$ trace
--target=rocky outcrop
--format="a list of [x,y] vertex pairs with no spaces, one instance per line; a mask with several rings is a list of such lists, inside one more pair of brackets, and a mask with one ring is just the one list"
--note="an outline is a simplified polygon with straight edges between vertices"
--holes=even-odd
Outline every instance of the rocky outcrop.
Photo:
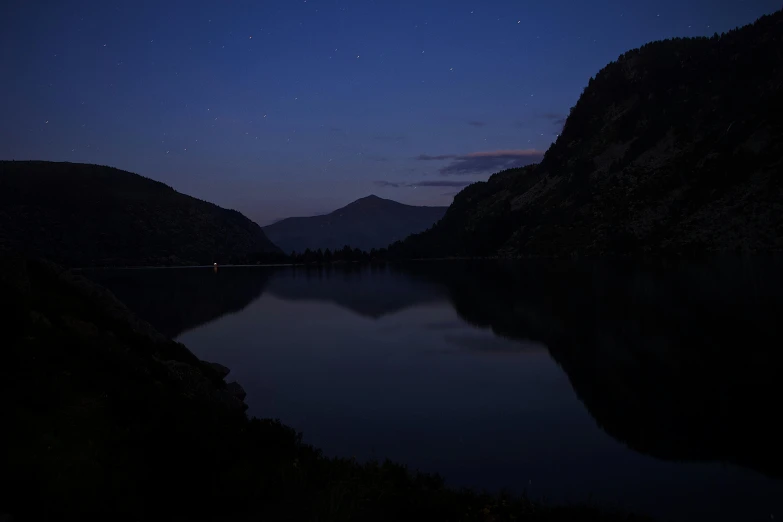
[[230,369],[218,363],[214,362],[210,362],[206,364],[208,364],[216,371],[221,378],[225,378],[230,372]]
[[226,386],[226,391],[233,396],[243,402],[247,394],[241,385],[235,381],[231,381]]

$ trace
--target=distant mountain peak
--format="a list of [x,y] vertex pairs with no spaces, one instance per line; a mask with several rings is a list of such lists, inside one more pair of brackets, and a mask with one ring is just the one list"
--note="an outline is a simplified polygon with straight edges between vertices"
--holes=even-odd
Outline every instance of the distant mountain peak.
[[385,247],[412,234],[426,230],[443,217],[447,207],[426,207],[408,205],[371,194],[354,201],[325,215],[284,219],[263,228],[266,233],[273,242],[287,252],[294,251],[301,252],[308,248],[313,250],[341,248],[345,245],[366,250]]
[[392,200],[379,197],[376,195],[373,194],[357,199],[350,203],[332,212],[341,212],[345,210],[358,208],[377,207],[384,205],[403,205],[403,204]]

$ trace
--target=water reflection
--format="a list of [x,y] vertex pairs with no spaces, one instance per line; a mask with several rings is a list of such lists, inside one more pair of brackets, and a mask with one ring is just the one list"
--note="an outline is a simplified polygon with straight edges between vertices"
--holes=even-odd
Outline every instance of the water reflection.
[[151,324],[162,333],[174,338],[192,329],[215,320],[227,314],[238,312],[262,295],[271,275],[269,270],[239,267],[221,267],[219,273],[216,265],[211,268],[96,270],[84,271],[85,275],[108,288],[129,308]]
[[377,319],[416,305],[442,300],[447,293],[441,285],[429,281],[425,278],[415,278],[401,277],[398,272],[390,270],[385,265],[336,265],[334,266],[303,268],[285,268],[277,271],[269,284],[268,291],[275,296],[288,301],[300,301],[331,302],[362,316]]
[[692,263],[568,262],[455,262],[321,269],[221,268],[217,274],[210,269],[104,272],[99,279],[159,330],[179,338],[200,357],[225,363],[247,390],[251,413],[279,417],[303,431],[307,439],[332,453],[362,457],[391,457],[424,469],[441,471],[453,482],[490,488],[505,487],[551,496],[566,491],[570,500],[583,500],[588,493],[664,517],[678,518],[765,519],[781,505],[782,483],[718,465],[683,466],[680,461],[730,463],[774,477],[783,477],[783,452],[779,451],[778,402],[783,356],[779,349],[783,272],[773,260],[729,260]]
[[733,260],[641,266],[629,263],[551,263],[521,266],[506,264],[455,264],[433,270],[420,264],[409,267],[415,276],[443,282],[458,313],[470,323],[490,327],[499,335],[524,340],[535,340],[546,345],[554,359],[563,367],[578,395],[592,415],[607,432],[640,452],[671,460],[715,460],[735,463],[779,477],[783,476],[782,437],[777,410],[781,396],[778,381],[783,365],[783,355],[778,347],[783,329],[781,321],[783,282],[779,265],[769,260]]

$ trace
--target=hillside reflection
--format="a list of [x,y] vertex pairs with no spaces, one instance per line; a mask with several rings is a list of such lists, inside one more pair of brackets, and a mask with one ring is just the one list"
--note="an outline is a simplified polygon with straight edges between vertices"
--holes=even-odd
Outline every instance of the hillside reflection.
[[356,264],[319,267],[297,268],[287,268],[276,271],[268,287],[269,293],[281,299],[292,301],[309,301],[330,302],[365,317],[376,319],[418,305],[446,299],[446,289],[437,281],[430,281],[426,278],[414,278],[408,277],[387,265],[360,265]]
[[101,270],[85,271],[84,275],[103,285],[113,292],[126,306],[166,335],[175,338],[183,333],[228,314],[240,311],[262,295],[272,273],[267,269],[237,267],[216,269],[212,267],[199,268],[122,270]]
[[565,371],[581,401],[606,432],[639,452],[669,460],[710,460],[734,463],[778,477],[783,476],[783,454],[778,447],[782,436],[777,413],[781,396],[778,379],[783,369],[783,356],[779,347],[782,330],[783,278],[779,263],[768,260],[732,260],[642,266],[628,262],[492,264],[481,263],[438,265],[437,269],[423,265],[408,265],[410,275],[443,282],[458,313],[470,323],[491,328],[499,336],[542,342]]
[[[637,451],[663,459],[733,463],[783,478],[783,454],[778,447],[783,435],[777,423],[783,355],[779,347],[783,326],[780,322],[783,300],[783,272],[774,260],[715,260],[707,262],[641,264],[629,262],[433,262],[367,267],[317,269],[221,268],[216,274],[210,269],[103,271],[91,275],[162,332],[173,337],[229,313],[238,312],[266,292],[282,300],[330,302],[365,318],[374,319],[422,304],[449,300],[464,321],[521,342],[520,353],[545,346],[567,375],[578,396],[604,431]],[[440,325],[454,347],[489,354],[498,351],[485,337],[454,337],[445,325]]]

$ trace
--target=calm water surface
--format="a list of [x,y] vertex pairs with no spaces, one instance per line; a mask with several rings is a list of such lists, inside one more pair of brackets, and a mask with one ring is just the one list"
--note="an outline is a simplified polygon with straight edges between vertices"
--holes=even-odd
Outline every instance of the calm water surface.
[[250,415],[274,417],[304,433],[304,439],[332,455],[395,460],[421,470],[441,473],[451,484],[498,490],[503,488],[556,502],[588,500],[649,514],[664,520],[770,520],[783,518],[783,435],[779,428],[782,357],[779,353],[783,288],[780,265],[771,260],[717,261],[648,265],[628,263],[434,263],[322,269],[284,268],[200,268],[95,272],[91,275],[162,331],[184,343],[200,358],[225,364],[246,390]]

